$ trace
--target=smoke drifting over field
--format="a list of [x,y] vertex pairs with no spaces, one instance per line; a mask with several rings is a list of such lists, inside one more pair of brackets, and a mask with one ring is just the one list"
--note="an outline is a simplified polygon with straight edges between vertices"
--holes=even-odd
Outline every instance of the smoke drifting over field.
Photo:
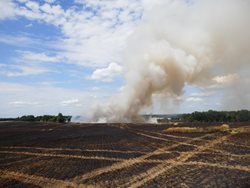
[[127,47],[124,54],[124,66],[127,71],[126,76],[126,84],[122,93],[117,96],[106,106],[98,106],[93,115],[94,120],[117,121],[134,121],[143,108],[152,105],[152,94],[163,94],[167,97],[176,97],[183,94],[183,89],[186,84],[198,85],[204,87],[214,84],[214,77],[238,73],[246,66],[248,66],[250,58],[250,0],[206,0],[188,1],[180,0],[170,1],[162,0],[150,6],[145,5],[145,11],[142,22],[128,40]]

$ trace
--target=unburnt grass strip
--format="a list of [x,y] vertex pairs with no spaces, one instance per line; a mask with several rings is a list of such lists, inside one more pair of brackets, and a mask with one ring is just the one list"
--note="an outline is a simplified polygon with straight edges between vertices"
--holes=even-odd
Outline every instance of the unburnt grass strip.
[[61,151],[56,153],[60,154],[73,155],[77,155],[89,157],[103,157],[109,159],[113,159],[122,160],[138,157],[142,155],[144,154],[138,153],[127,153],[123,152],[121,153],[117,152],[113,153],[109,152],[103,152],[97,151],[99,152],[93,151],[76,152],[68,151]]
[[39,155],[39,153],[49,155],[57,157],[63,156],[61,157],[75,158],[79,158],[79,156],[88,157],[96,158],[97,157],[105,158],[116,159],[117,157],[117,160],[121,159],[127,159],[137,157],[145,153],[140,152],[122,151],[121,152],[114,150],[116,152],[112,152],[112,150],[91,150],[71,149],[51,149],[53,148],[47,149],[32,147],[0,147],[0,152],[3,151],[5,152],[6,150],[10,152],[26,152],[27,155],[30,154],[34,153]]
[[88,152],[100,152],[121,153],[137,153],[145,154],[145,152],[136,151],[132,151],[128,150],[128,151],[119,150],[115,150],[109,149],[110,150],[100,149],[89,149],[73,148],[53,148],[39,147],[35,147],[19,146],[0,146],[0,150],[1,148],[6,149],[16,149],[14,150],[20,149],[22,151],[27,150],[25,149],[29,150],[50,151],[71,151]]
[[0,151],[0,153],[5,154],[23,155],[32,156],[50,157],[59,158],[68,158],[77,159],[94,160],[100,160],[117,161],[122,161],[125,159],[113,158],[106,157],[92,156],[75,155],[60,154],[46,153],[41,153],[35,152],[37,153],[31,152],[23,152],[7,151]]

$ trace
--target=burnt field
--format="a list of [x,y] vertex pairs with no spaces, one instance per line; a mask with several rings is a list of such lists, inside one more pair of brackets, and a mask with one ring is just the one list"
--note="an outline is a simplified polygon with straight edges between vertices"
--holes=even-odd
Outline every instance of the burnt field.
[[[123,187],[250,187],[250,132],[237,131],[231,132],[227,131],[206,133],[167,133],[163,131],[174,125],[126,124],[55,124],[15,122],[1,122],[0,127],[0,187]],[[179,124],[179,126],[193,126],[204,127],[211,126],[211,124]],[[229,125],[235,129],[241,127],[250,127],[247,123]]]

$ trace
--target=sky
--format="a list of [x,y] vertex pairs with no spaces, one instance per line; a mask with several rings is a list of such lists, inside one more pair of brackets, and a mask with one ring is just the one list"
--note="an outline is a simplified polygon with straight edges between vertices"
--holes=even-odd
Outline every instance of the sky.
[[[123,53],[127,45],[127,41],[139,25],[143,22],[145,10],[151,7],[156,1],[140,0],[17,0],[0,0],[0,97],[1,101],[0,112],[0,117],[15,117],[30,114],[39,115],[60,113],[71,115],[86,115],[94,104],[117,99],[113,96],[123,91],[126,82],[124,77],[126,70],[123,63]],[[154,96],[153,105],[143,112],[148,113],[178,113],[207,110],[211,109],[220,110],[224,109],[229,110],[239,109],[248,106],[233,104],[226,107],[223,103],[225,88],[230,88],[230,84],[239,78],[238,73],[232,72],[230,74],[214,77],[216,83],[205,88],[194,85],[186,85],[182,95],[174,101],[164,101],[161,96]],[[230,95],[230,97],[236,100],[238,96]],[[192,1],[186,1],[187,5]]]

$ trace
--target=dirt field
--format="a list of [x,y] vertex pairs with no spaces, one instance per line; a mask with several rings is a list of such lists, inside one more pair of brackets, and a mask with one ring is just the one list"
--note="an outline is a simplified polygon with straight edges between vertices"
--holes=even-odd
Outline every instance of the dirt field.
[[[59,124],[3,122],[0,125],[0,187],[110,187],[214,187],[250,187],[250,132],[237,132],[233,134],[229,132],[199,133],[165,133],[164,130],[172,125],[128,124]],[[178,126],[210,126],[210,124],[182,124]],[[248,127],[244,124],[233,124],[229,127]]]

